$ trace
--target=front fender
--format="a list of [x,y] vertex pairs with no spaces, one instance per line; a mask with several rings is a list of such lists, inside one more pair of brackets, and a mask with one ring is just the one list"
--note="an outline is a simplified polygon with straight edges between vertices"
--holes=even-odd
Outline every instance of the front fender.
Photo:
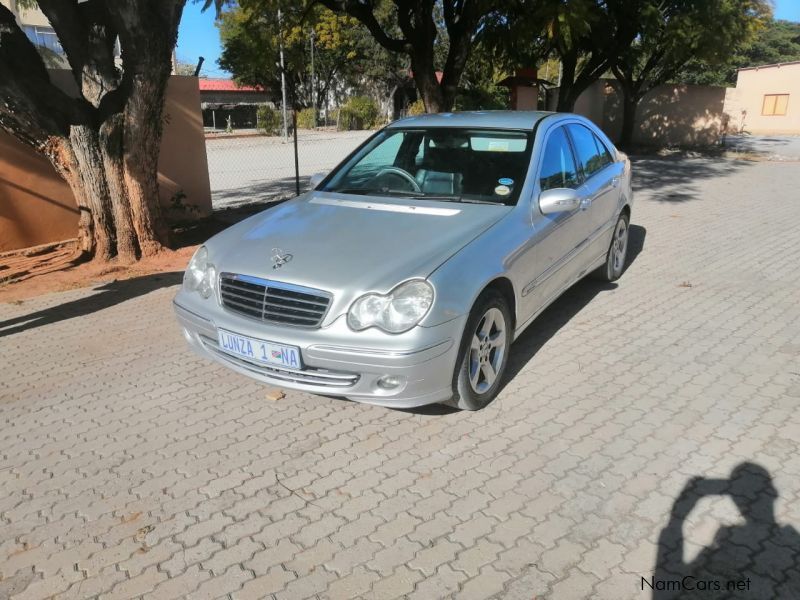
[[428,280],[434,285],[436,296],[433,307],[420,324],[425,327],[432,327],[469,313],[478,296],[490,283],[498,278],[505,277],[511,280],[515,297],[515,306],[519,306],[519,293],[509,269],[518,248],[523,241],[524,234],[517,214],[512,213],[494,225],[451,257],[429,275]]

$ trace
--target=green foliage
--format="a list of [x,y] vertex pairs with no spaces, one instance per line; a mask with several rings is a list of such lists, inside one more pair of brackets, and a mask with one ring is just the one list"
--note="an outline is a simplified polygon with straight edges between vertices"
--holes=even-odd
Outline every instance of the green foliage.
[[700,59],[691,59],[676,76],[676,80],[686,83],[726,86],[735,86],[737,68],[740,68],[800,60],[800,23],[778,20],[772,20],[756,33],[751,41],[733,49],[724,61],[714,63]]
[[421,97],[414,102],[409,105],[407,110],[407,114],[412,116],[424,114],[426,112],[424,103]]
[[[290,106],[309,107],[316,101],[318,107],[339,89],[354,89],[367,91],[365,82],[378,83],[386,94],[399,68],[395,59],[380,47],[365,27],[352,17],[332,12],[324,7],[303,2],[290,3],[277,0],[240,0],[237,4],[224,11],[218,23],[223,49],[219,62],[221,67],[230,71],[238,82],[250,85],[260,85],[269,91],[272,101],[279,102],[281,98],[280,46],[283,45],[285,70]],[[311,78],[311,31],[314,35],[314,79]],[[281,8],[282,18],[277,20],[278,8]]]
[[279,133],[281,125],[281,115],[279,111],[267,105],[260,105],[257,110],[258,126],[259,130],[268,135],[276,135]]
[[377,105],[371,98],[362,96],[357,96],[349,99],[339,110],[339,130],[356,130],[369,129],[377,125],[380,111]]
[[502,110],[508,108],[509,89],[505,87],[502,87],[491,84],[486,87],[477,87],[460,89],[455,100],[454,110],[460,111],[483,110]]
[[687,3],[683,0],[637,0],[638,9],[628,17],[639,30],[636,41],[627,48],[614,69],[614,74],[628,91],[638,99],[655,86],[675,79],[686,64],[691,60],[701,61],[707,64],[718,65],[725,62],[733,49],[747,45],[771,18],[771,7],[767,0],[719,0],[715,2]]
[[317,125],[316,110],[313,108],[306,108],[297,112],[297,127],[300,129],[314,129]]

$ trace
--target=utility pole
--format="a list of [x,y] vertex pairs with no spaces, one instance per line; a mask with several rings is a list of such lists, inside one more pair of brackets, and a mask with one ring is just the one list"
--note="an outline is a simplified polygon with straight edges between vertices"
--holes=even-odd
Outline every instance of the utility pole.
[[283,50],[282,35],[282,17],[280,7],[278,10],[279,32],[279,41],[280,63],[281,76],[282,98],[283,135],[284,140],[288,140],[287,102],[287,96],[285,70],[284,54]]
[[310,38],[311,50],[311,96],[313,115],[313,125],[315,129],[317,125],[317,114],[316,91],[315,79],[314,62],[315,36],[315,31],[312,26]]

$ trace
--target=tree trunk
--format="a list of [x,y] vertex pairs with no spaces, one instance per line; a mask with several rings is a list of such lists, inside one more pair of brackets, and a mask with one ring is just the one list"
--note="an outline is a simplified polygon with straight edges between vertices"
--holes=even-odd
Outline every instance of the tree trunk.
[[48,141],[44,152],[57,172],[69,186],[75,199],[79,213],[77,254],[87,258],[93,255],[95,248],[93,223],[90,209],[86,202],[76,157],[67,139],[52,137]]
[[557,112],[572,112],[577,98],[574,94],[574,86],[575,74],[577,63],[577,55],[570,53],[565,53],[562,56],[562,67],[558,92],[558,99],[556,109]]
[[115,253],[114,225],[108,186],[106,181],[102,155],[99,144],[99,134],[88,125],[73,125],[70,129],[70,145],[78,167],[80,187],[72,189],[77,204],[87,207],[91,217],[95,245],[93,255],[95,259],[106,261],[111,259]]
[[159,198],[157,176],[162,130],[163,96],[166,85],[166,76],[163,84],[159,85],[158,76],[151,75],[152,79],[137,74],[133,80],[130,98],[126,106],[124,121],[124,151],[123,170],[125,187],[129,201],[133,226],[142,256],[152,256],[158,253],[168,244],[169,232],[163,217]]
[[139,247],[132,221],[131,210],[125,183],[123,156],[123,114],[114,114],[100,127],[100,144],[115,224],[117,256],[121,262],[128,263],[136,261]]
[[622,126],[619,141],[619,145],[624,149],[630,148],[632,141],[638,104],[639,99],[635,93],[626,86],[622,86],[623,98],[623,107]]
[[413,76],[417,89],[423,101],[427,113],[433,113],[446,112],[452,109],[452,98],[448,104],[444,97],[442,88],[437,80],[432,57],[423,56],[418,53],[411,60]]

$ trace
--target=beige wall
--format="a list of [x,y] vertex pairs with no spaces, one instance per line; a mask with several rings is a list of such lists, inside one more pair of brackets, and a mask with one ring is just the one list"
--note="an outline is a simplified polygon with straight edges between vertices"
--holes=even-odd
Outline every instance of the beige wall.
[[[647,94],[638,105],[633,140],[634,144],[651,146],[686,145],[704,145],[718,143],[725,119],[723,109],[726,87],[667,84],[658,87]],[[614,80],[603,79],[594,83],[578,98],[574,111],[592,120],[614,141],[618,140],[622,124],[622,98],[618,83]],[[554,108],[556,99],[554,94],[549,100],[550,109]]]
[[0,3],[10,9],[17,17],[20,23],[26,25],[45,26],[50,27],[49,22],[42,12],[37,9],[26,9],[17,7],[17,2],[14,0],[0,0]]
[[[70,189],[57,175],[48,161],[4,132],[0,132],[0,252],[74,238],[77,232],[78,211]],[[173,76],[169,82],[165,107],[165,128],[159,160],[160,197],[168,218],[176,220],[206,215],[211,211],[210,188],[197,78]],[[64,71],[51,71],[52,80],[67,91],[74,91],[71,75]],[[198,208],[192,211],[173,210],[171,199],[177,194],[186,196],[181,202]]]
[[[731,128],[735,131],[742,130],[755,134],[800,134],[800,62],[772,66],[743,69],[738,72],[736,88],[729,88],[725,101],[725,112],[729,115]],[[788,104],[785,116],[762,116],[762,107],[765,94],[789,94]]]

